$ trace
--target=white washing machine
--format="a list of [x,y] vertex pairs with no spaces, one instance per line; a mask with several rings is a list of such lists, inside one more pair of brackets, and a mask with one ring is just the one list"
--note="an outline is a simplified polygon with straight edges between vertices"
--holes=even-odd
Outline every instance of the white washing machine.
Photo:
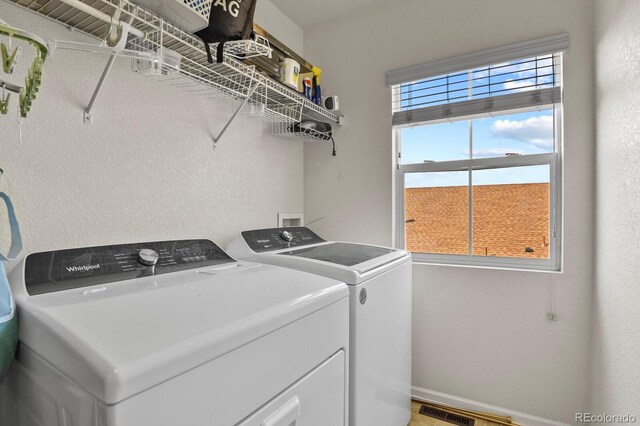
[[274,266],[237,262],[209,240],[185,240],[82,248],[31,254],[11,272],[10,280],[19,311],[19,351],[8,378],[0,386],[0,424],[16,426],[211,426],[291,426],[347,425],[348,361],[348,288],[342,282]]
[[406,426],[411,416],[411,304],[412,292],[410,254],[403,250],[362,244],[325,241],[306,227],[292,227],[244,231],[227,246],[227,251],[236,258],[249,260],[296,269],[343,281],[349,286],[350,298],[350,380],[349,417],[351,426]]

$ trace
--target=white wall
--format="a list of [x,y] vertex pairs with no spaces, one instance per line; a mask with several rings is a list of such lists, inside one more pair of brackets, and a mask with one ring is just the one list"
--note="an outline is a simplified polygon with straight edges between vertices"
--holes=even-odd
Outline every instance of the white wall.
[[[43,85],[31,113],[22,126],[23,141],[19,142],[19,129],[16,119],[17,96],[13,96],[10,115],[0,117],[0,167],[6,171],[0,182],[0,188],[11,195],[17,207],[25,242],[24,254],[35,251],[87,245],[197,237],[213,239],[223,245],[238,232],[248,228],[277,225],[277,211],[303,211],[303,148],[300,143],[270,136],[270,127],[246,117],[238,117],[213,152],[211,139],[231,115],[234,104],[227,101],[211,100],[131,72],[129,60],[119,58],[95,105],[93,125],[82,124],[82,114],[107,60],[103,55],[58,51],[45,65]],[[93,40],[8,3],[0,2],[0,17],[10,23],[50,39]],[[6,220],[1,220],[1,242],[6,245]]]
[[637,253],[640,245],[640,175],[637,170],[640,153],[640,26],[640,3],[632,0],[598,0],[595,4],[596,29],[595,36],[596,58],[597,152],[597,189],[596,282],[594,298],[593,385],[592,408],[595,413],[623,414],[630,413],[640,419],[640,263]]
[[258,0],[255,13],[254,21],[282,42],[299,55],[303,56],[303,30],[299,27],[279,9],[268,0]]
[[[305,214],[308,219],[327,217],[311,227],[328,238],[392,245],[392,185],[391,94],[384,81],[386,71],[401,67],[565,32],[569,33],[571,46],[565,61],[564,267],[562,273],[524,272],[416,264],[414,268],[413,385],[556,420],[571,422],[576,412],[587,408],[589,377],[589,330],[592,284],[594,147],[593,124],[592,1],[579,0],[509,1],[501,0],[467,1],[405,0],[389,2],[305,31],[305,56],[323,69],[323,93],[338,94],[348,122],[336,135],[338,158],[330,158],[330,147],[325,144],[305,144]],[[553,323],[546,319],[554,286],[559,320]]]

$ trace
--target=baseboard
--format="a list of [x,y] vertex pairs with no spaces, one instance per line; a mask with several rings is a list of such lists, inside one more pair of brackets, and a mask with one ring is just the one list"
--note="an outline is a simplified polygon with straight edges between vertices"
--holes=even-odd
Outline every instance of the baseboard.
[[489,412],[512,417],[513,421],[521,425],[532,426],[569,426],[565,423],[558,422],[504,408],[470,400],[440,392],[415,386],[412,386],[412,397],[417,400],[453,406],[464,409],[485,412]]

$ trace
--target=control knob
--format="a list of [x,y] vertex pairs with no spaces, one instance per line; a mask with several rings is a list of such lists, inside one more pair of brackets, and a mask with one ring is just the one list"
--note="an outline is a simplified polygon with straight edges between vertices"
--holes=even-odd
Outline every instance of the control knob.
[[150,249],[141,249],[138,254],[138,261],[142,264],[148,266],[155,266],[159,258],[159,254],[155,251]]
[[293,239],[293,235],[291,232],[284,230],[281,234],[282,239],[288,242],[291,242]]

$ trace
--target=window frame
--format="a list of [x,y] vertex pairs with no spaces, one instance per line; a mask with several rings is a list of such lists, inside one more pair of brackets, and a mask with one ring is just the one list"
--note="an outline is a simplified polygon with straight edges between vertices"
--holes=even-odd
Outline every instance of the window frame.
[[[515,167],[541,165],[549,165],[550,175],[550,195],[549,234],[549,259],[490,256],[427,253],[411,252],[413,261],[421,263],[467,266],[548,271],[561,271],[561,226],[562,222],[561,163],[559,149],[552,153],[524,155],[520,156],[468,159],[437,162],[432,163],[400,164],[400,157],[396,154],[397,161],[395,171],[396,190],[395,201],[396,206],[395,221],[395,247],[405,249],[405,175],[409,173],[432,172],[446,172],[476,170],[486,170]],[[394,129],[394,137],[396,141],[397,153],[401,152],[401,144],[400,129]],[[473,198],[468,201],[470,206],[469,217],[473,219]],[[561,143],[556,138],[556,144]]]
[[[562,201],[562,185],[563,105],[560,86],[551,89],[535,90],[513,95],[503,95],[505,99],[526,96],[539,96],[542,92],[542,101],[536,106],[527,108],[505,105],[497,110],[480,114],[460,115],[453,119],[437,118],[439,113],[423,115],[418,111],[414,112],[416,121],[410,122],[405,121],[392,127],[394,166],[394,197],[393,225],[394,243],[397,248],[405,248],[405,177],[407,173],[468,171],[539,165],[549,165],[549,186],[550,190],[549,205],[549,259],[490,256],[426,253],[411,252],[413,261],[420,263],[523,270],[558,272],[562,271]],[[546,109],[550,107],[554,110],[554,151],[550,153],[486,158],[480,158],[407,164],[402,164],[401,154],[402,150],[401,130],[406,127],[433,124],[454,120],[470,120],[484,116],[513,114],[537,108]],[[448,113],[456,103],[439,105],[430,109],[435,112],[437,108]],[[397,99],[400,85],[393,85],[392,90],[393,100]],[[469,197],[469,221],[473,221],[472,197]],[[481,103],[493,98],[481,98]],[[470,179],[470,194],[474,188]],[[470,241],[473,232],[470,224]],[[446,117],[446,113],[438,116]]]

